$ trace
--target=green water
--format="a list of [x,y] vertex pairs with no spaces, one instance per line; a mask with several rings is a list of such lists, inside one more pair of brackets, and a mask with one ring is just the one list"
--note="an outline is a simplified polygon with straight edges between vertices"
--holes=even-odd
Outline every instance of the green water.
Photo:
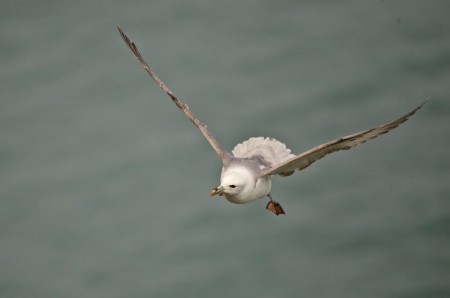
[[[449,238],[450,216],[450,22],[448,1],[384,1],[113,1],[2,1],[0,8],[1,147],[0,154],[0,297],[404,297],[450,297],[450,270]],[[274,177],[272,194],[286,209],[287,216],[277,217],[265,210],[265,200],[241,206],[208,195],[220,177],[220,162],[201,136],[138,66],[118,35],[116,25],[121,25],[166,84],[186,103],[228,149],[251,136],[268,136],[282,140],[295,154],[338,137],[375,126],[410,111],[428,96],[432,98],[416,116],[392,133],[347,152],[333,154],[300,173],[287,178]]]

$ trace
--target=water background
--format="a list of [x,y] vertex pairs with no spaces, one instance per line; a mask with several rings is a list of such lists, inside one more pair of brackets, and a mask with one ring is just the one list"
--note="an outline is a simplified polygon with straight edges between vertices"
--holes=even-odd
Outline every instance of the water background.
[[[2,1],[0,5],[0,135],[0,297],[355,297],[450,297],[450,3],[446,1],[111,1]],[[220,162],[206,142],[160,89],[148,79],[124,45],[115,26],[121,25],[166,84],[204,121],[226,149],[252,136],[269,136],[284,141],[296,154],[338,137],[375,126],[408,112],[430,95],[431,99],[418,114],[394,132],[347,152],[333,154],[300,173],[287,178],[274,177],[272,196],[282,203],[288,215],[277,217],[265,210],[266,199],[247,205],[234,205],[208,194],[219,180]]]

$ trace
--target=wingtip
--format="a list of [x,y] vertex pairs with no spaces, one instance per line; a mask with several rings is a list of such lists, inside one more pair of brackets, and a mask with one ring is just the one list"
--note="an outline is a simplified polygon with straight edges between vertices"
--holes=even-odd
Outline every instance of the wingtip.
[[423,107],[431,98],[431,96],[427,96],[429,97],[426,97],[424,101],[413,111],[413,114]]
[[426,98],[425,99],[421,105],[419,106],[422,106],[426,103],[431,99],[431,96],[429,96]]
[[125,35],[121,27],[119,26],[121,25],[117,25],[117,28],[121,36],[124,36]]

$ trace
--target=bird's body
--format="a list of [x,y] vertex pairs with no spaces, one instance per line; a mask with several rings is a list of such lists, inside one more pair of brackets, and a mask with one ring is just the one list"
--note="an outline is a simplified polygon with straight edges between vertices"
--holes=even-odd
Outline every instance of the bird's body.
[[220,184],[211,191],[211,195],[222,195],[230,202],[238,204],[244,204],[267,196],[270,200],[265,208],[277,215],[285,213],[281,205],[273,200],[270,194],[271,188],[271,175],[289,176],[298,170],[302,170],[318,160],[331,153],[341,150],[347,150],[390,131],[406,121],[420,109],[426,101],[412,111],[397,119],[374,128],[343,137],[318,146],[301,154],[295,155],[282,143],[274,139],[261,137],[251,138],[235,146],[231,153],[224,150],[202,122],[189,110],[188,106],[180,101],[167,87],[151,69],[142,57],[134,43],[130,41],[120,28],[118,28],[125,43],[141,65],[157,84],[172,100],[184,114],[196,127],[209,143],[223,163]]
[[[237,165],[223,170],[221,177],[220,185],[223,187],[222,194],[229,202],[237,204],[244,204],[265,197],[270,193],[271,187],[271,180],[269,176],[264,176],[254,179],[254,172],[247,167]],[[253,161],[248,161],[249,165]]]
[[260,198],[266,197],[270,193],[271,187],[271,180],[270,175],[263,174],[266,170],[291,158],[295,157],[284,144],[274,139],[259,137],[255,138],[251,138],[235,146],[232,152],[232,156],[224,165],[222,169],[220,185],[222,188],[212,192],[212,194],[223,194],[227,200],[233,203],[242,204],[250,202]]

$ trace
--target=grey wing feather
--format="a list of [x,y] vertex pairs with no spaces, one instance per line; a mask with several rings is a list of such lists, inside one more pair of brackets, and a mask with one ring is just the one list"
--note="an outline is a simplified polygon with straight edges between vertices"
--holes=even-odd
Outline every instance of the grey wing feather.
[[263,172],[263,175],[283,175],[286,173],[291,173],[296,170],[302,170],[309,166],[316,161],[331,153],[341,150],[347,150],[386,133],[394,129],[406,121],[420,109],[425,104],[428,99],[428,97],[421,105],[405,115],[395,120],[377,127],[357,133],[343,137],[339,139],[323,144],[303,153],[300,154],[274,167]]
[[156,83],[172,100],[176,105],[184,114],[196,127],[202,134],[206,139],[215,151],[219,157],[224,163],[230,157],[230,153],[222,149],[220,145],[213,135],[208,131],[206,125],[199,121],[199,120],[190,110],[188,106],[180,101],[159,78],[151,69],[139,52],[135,43],[130,41],[130,40],[121,29],[122,28],[118,27],[119,32],[123,40],[129,49],[140,64],[144,69]]

